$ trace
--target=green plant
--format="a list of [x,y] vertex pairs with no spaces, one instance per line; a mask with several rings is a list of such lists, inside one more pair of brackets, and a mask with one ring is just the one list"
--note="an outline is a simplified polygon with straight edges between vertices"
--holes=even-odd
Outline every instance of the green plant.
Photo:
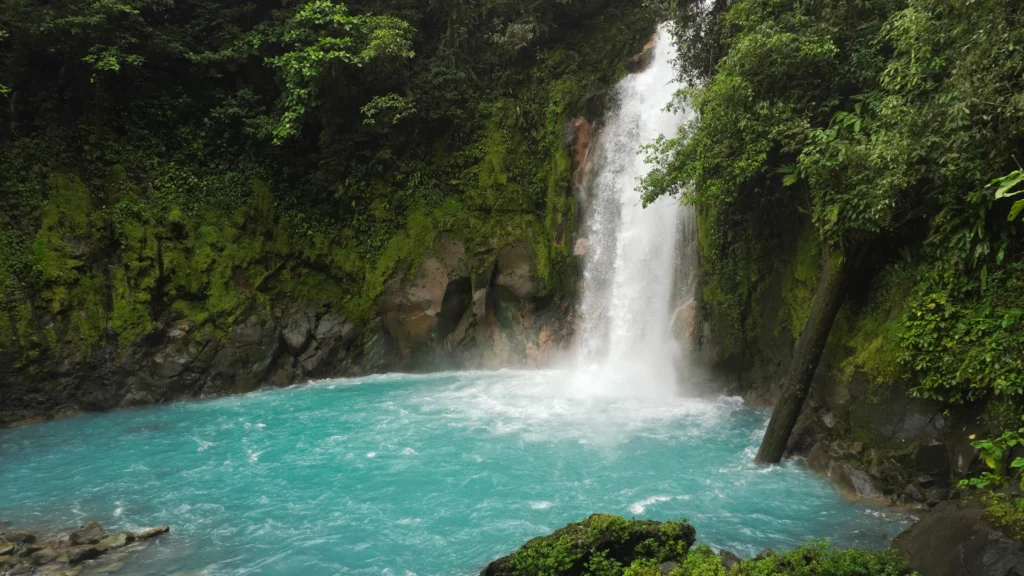
[[[980,476],[962,480],[958,483],[961,488],[972,487],[980,489],[996,489],[1015,482],[1024,490],[1024,457],[1016,457],[1010,462],[1006,463],[1006,457],[1014,447],[1024,447],[1024,427],[1016,429],[1005,430],[998,438],[975,440],[970,444],[979,451],[979,457],[991,471],[985,471]],[[975,439],[973,434],[970,439]],[[1024,416],[1020,419],[1024,422]]]

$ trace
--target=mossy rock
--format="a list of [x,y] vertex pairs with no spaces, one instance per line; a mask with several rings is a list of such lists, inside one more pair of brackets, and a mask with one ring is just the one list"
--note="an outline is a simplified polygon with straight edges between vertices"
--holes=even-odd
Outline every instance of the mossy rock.
[[567,525],[548,536],[534,538],[514,553],[492,562],[481,572],[481,576],[576,576],[591,572],[594,564],[628,566],[638,559],[654,559],[658,561],[682,561],[695,540],[695,529],[687,523],[671,521],[627,520],[619,516],[596,514],[580,522]]

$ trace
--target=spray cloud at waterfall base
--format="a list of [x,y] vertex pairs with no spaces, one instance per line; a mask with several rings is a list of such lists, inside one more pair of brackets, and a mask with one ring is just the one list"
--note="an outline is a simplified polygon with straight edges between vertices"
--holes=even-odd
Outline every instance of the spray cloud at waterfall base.
[[692,339],[696,261],[693,208],[679,206],[672,198],[662,198],[644,209],[635,186],[649,169],[639,148],[661,136],[671,136],[692,115],[690,111],[666,108],[679,88],[672,62],[676,54],[666,27],[661,27],[655,37],[649,64],[643,71],[628,76],[619,83],[605,125],[600,127],[592,168],[593,178],[585,185],[588,249],[585,259],[576,369],[572,385],[599,394],[663,397],[683,390],[692,391],[686,349]]

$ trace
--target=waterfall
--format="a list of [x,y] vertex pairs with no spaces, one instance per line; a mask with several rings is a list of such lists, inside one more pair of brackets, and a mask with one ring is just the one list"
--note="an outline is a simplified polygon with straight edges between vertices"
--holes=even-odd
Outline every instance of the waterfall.
[[690,117],[690,110],[670,111],[664,109],[680,86],[671,63],[677,54],[664,26],[657,32],[649,65],[644,71],[629,75],[618,84],[613,105],[600,132],[594,150],[593,178],[585,188],[587,203],[587,251],[585,256],[581,318],[577,339],[579,365],[575,384],[598,393],[641,395],[673,394],[678,388],[680,369],[685,357],[681,350],[691,338],[696,259],[693,208],[680,206],[674,198],[662,198],[644,209],[637,188],[638,181],[650,168],[638,152],[641,145],[653,142],[659,135],[674,136],[678,127]]

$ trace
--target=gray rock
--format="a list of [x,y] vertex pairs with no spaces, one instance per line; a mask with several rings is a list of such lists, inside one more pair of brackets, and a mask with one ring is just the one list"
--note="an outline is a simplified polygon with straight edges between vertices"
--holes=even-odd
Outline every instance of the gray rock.
[[916,469],[934,478],[935,482],[941,487],[949,487],[950,483],[950,460],[948,451],[945,444],[938,442],[931,442],[917,448],[915,459]]
[[913,570],[927,576],[1024,576],[1024,553],[1021,542],[1010,539],[984,522],[982,506],[975,502],[947,502],[941,503],[929,514],[894,539],[893,544]]
[[154,527],[141,529],[135,533],[136,538],[141,539],[149,539],[169,532],[170,528],[168,525],[163,525]]
[[906,497],[909,501],[918,502],[922,502],[926,499],[925,495],[918,487],[913,484],[908,484],[901,494]]
[[9,555],[14,551],[16,547],[14,543],[0,543],[0,556],[4,556]]
[[763,560],[772,557],[776,555],[774,551],[770,548],[766,548],[760,552],[754,558],[758,560]]
[[89,521],[84,524],[77,530],[70,534],[69,539],[74,545],[83,545],[94,544],[107,537],[108,533],[100,524],[94,521]]
[[45,548],[35,552],[30,557],[32,562],[37,565],[47,564],[56,561],[60,553],[56,550],[52,548]]
[[928,507],[934,507],[943,501],[947,500],[949,495],[949,491],[941,488],[931,488],[925,491],[925,501]]
[[135,540],[135,535],[129,532],[121,532],[117,534],[110,536],[99,541],[95,546],[102,551],[106,551],[111,549],[123,547]]
[[841,474],[847,478],[850,485],[855,493],[859,496],[867,498],[883,498],[884,494],[876,487],[871,477],[865,472],[850,465],[844,465]]
[[659,568],[662,574],[668,574],[678,566],[678,563],[674,561],[666,561],[659,564]]
[[285,341],[286,346],[293,356],[299,354],[305,347],[311,335],[311,328],[309,318],[305,313],[299,312],[289,316],[282,331],[282,335]]
[[736,555],[728,550],[722,549],[719,553],[723,567],[728,571],[730,571],[736,566],[738,565],[743,561]]
[[68,563],[72,564],[76,564],[81,562],[99,557],[102,553],[96,546],[90,545],[80,545],[67,548],[61,556],[61,558],[66,558]]

